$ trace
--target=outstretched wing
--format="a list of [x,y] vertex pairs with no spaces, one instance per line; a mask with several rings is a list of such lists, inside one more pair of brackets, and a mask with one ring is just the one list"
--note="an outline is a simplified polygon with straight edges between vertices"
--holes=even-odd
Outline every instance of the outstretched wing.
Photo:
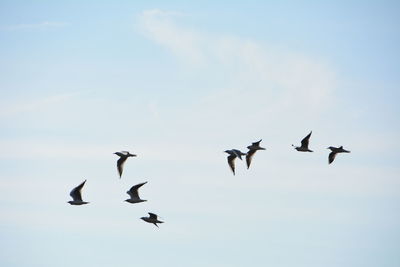
[[120,177],[121,178],[123,171],[124,164],[127,159],[127,157],[126,156],[122,156],[118,159],[117,164],[117,166]]
[[236,157],[237,156],[241,161],[242,159],[242,157],[241,156],[246,154],[242,152],[241,151],[236,149],[232,149],[232,150]]
[[81,190],[83,187],[86,181],[86,180],[72,190],[70,193],[70,195],[73,199],[75,201],[82,201]]
[[153,213],[149,213],[151,212],[148,213],[150,217],[150,219],[157,219],[157,215]]
[[308,148],[309,142],[310,136],[311,138],[312,130],[301,142],[301,146],[307,148]]
[[[256,150],[249,150],[247,153],[246,158],[247,168],[249,169],[251,162],[253,157],[256,152]],[[253,144],[255,144],[254,142]]]
[[145,183],[142,183],[132,186],[130,190],[126,193],[133,199],[140,199],[138,192],[138,189],[142,186],[148,182],[143,182]]
[[236,155],[230,155],[227,157],[228,163],[229,165],[234,175],[235,175],[235,163]]
[[331,152],[329,155],[329,164],[331,164],[334,160],[336,156],[337,153],[335,152]]
[[263,140],[261,138],[259,141],[255,142],[252,143],[252,146],[255,146],[259,147],[260,146],[260,142]]

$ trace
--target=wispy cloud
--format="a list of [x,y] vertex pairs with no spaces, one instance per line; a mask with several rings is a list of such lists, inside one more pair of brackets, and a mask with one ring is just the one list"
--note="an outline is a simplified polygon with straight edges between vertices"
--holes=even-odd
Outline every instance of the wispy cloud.
[[11,116],[27,112],[32,112],[46,107],[55,104],[66,101],[80,93],[64,93],[66,94],[53,95],[35,99],[23,100],[18,100],[10,102],[5,103],[1,103],[0,112],[0,119],[2,118]]
[[2,26],[0,28],[2,30],[8,31],[27,30],[42,30],[46,29],[63,27],[67,25],[68,25],[68,23],[62,22],[46,21],[42,21],[44,22],[34,23],[24,23],[12,25]]
[[208,101],[214,101],[220,111],[221,99],[228,101],[232,107],[247,101],[253,103],[252,107],[267,106],[269,111],[278,112],[288,108],[299,107],[306,111],[320,110],[325,105],[335,86],[335,76],[333,71],[326,65],[300,52],[292,51],[274,45],[224,34],[216,35],[205,34],[192,28],[187,27],[176,21],[178,13],[156,9],[143,11],[139,16],[139,26],[145,36],[171,51],[186,68],[194,68],[209,71],[206,73],[218,74],[225,77],[224,87],[213,91],[208,97]]

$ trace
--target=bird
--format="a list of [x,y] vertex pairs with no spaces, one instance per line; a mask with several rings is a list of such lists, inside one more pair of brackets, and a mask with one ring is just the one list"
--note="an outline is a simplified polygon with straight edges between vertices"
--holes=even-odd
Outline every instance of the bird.
[[333,147],[331,146],[326,149],[328,149],[332,150],[331,151],[329,155],[328,160],[329,164],[331,164],[334,160],[337,154],[340,153],[350,153],[350,151],[343,149],[343,146],[337,147]]
[[242,152],[241,151],[236,149],[232,149],[232,152],[238,157],[239,157],[240,160],[242,160],[242,157],[240,156],[245,155],[247,154]]
[[90,202],[86,202],[82,200],[81,191],[86,182],[86,180],[79,185],[73,189],[72,190],[70,193],[70,197],[71,196],[73,200],[72,201],[68,201],[69,204],[74,205],[82,205],[87,204]]
[[139,197],[138,190],[140,187],[147,183],[148,182],[144,182],[133,186],[126,192],[130,197],[131,198],[124,200],[127,202],[134,204],[134,203],[138,203],[147,201],[148,200],[144,200]]
[[229,154],[228,158],[227,156],[228,163],[234,175],[235,175],[235,160],[237,157],[242,160],[242,155],[246,155],[246,153],[244,153],[239,150],[235,149],[230,149],[232,150],[228,150],[224,151],[224,152]]
[[138,156],[127,151],[122,151],[120,152],[115,152],[114,154],[118,155],[120,157],[117,162],[117,166],[120,178],[121,178],[123,171],[124,164],[128,157],[134,157]]
[[163,221],[159,221],[156,214],[149,212],[149,216],[147,217],[142,217],[140,218],[146,222],[151,223],[152,223],[156,226],[158,227],[157,223],[164,223]]
[[258,142],[254,142],[249,146],[246,147],[249,149],[249,150],[246,155],[247,170],[248,169],[249,169],[252,159],[257,150],[265,150],[265,148],[261,147],[260,148],[260,143],[262,140],[261,138]]
[[308,148],[309,142],[310,136],[311,138],[312,131],[301,141],[301,145],[300,147],[294,146],[292,143],[292,145],[297,151],[304,152],[314,152]]

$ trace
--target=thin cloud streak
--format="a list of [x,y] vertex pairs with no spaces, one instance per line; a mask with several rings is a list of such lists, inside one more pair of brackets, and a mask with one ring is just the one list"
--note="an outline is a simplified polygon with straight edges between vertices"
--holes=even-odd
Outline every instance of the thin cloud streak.
[[32,112],[37,110],[42,109],[55,104],[67,101],[81,93],[77,92],[75,93],[68,93],[62,94],[27,100],[17,100],[11,103],[3,103],[0,108],[0,119],[17,115],[21,113]]
[[68,25],[68,23],[62,22],[46,21],[42,21],[44,22],[36,23],[24,23],[12,25],[4,26],[0,27],[0,30],[7,31],[30,30],[40,30],[52,28],[57,28],[64,27]]
[[[191,70],[201,74],[193,84],[204,82],[205,75],[212,88],[205,89],[200,98],[197,105],[190,107],[196,111],[187,115],[187,119],[199,122],[209,121],[210,116],[217,125],[227,124],[229,119],[246,122],[250,113],[252,120],[274,120],[276,114],[280,114],[280,120],[295,120],[300,121],[307,117],[316,117],[321,116],[323,111],[329,109],[336,83],[335,74],[328,66],[306,55],[279,48],[271,44],[267,44],[248,39],[229,36],[224,34],[216,35],[205,34],[176,22],[176,14],[172,12],[155,9],[143,11],[138,17],[138,23],[141,33],[154,42],[166,48],[174,54],[185,70]],[[245,103],[249,103],[246,107],[246,112],[234,117],[230,115]],[[224,77],[223,83],[219,82]]]

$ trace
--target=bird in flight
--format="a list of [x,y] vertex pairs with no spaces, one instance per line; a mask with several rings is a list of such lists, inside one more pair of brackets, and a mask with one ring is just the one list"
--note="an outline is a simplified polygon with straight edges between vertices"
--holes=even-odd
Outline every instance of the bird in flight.
[[138,190],[140,187],[147,183],[148,182],[144,182],[133,186],[127,192],[127,193],[130,197],[131,198],[124,200],[127,202],[134,204],[134,203],[138,203],[147,201],[148,200],[144,200],[139,197]]
[[308,148],[309,144],[309,140],[311,136],[312,132],[312,131],[301,141],[301,145],[300,147],[294,146],[292,143],[292,145],[297,151],[304,152],[314,152]]
[[152,223],[156,226],[158,227],[157,223],[164,223],[163,221],[159,221],[157,217],[159,217],[156,214],[148,212],[149,216],[147,217],[142,217],[140,218],[146,222],[151,223]]
[[333,147],[331,146],[326,149],[328,149],[332,150],[331,151],[328,158],[329,164],[331,164],[333,162],[335,158],[338,153],[350,153],[350,151],[343,149],[343,146],[337,147]]
[[123,168],[126,161],[128,157],[134,157],[138,156],[127,151],[122,151],[120,152],[115,152],[114,154],[118,155],[120,157],[117,162],[117,166],[120,178],[121,178],[123,172]]
[[73,200],[72,201],[68,201],[69,204],[74,205],[82,205],[87,204],[90,202],[86,202],[82,200],[81,191],[83,187],[85,184],[86,180],[79,185],[73,189],[72,190],[70,193],[70,197],[71,196]]
[[260,148],[260,143],[262,140],[262,139],[257,142],[253,142],[252,145],[246,147],[249,149],[249,150],[246,155],[246,161],[248,170],[249,169],[252,159],[257,150],[265,150],[265,148],[261,147]]
[[234,175],[235,175],[235,160],[237,157],[242,160],[242,155],[246,155],[246,153],[244,153],[239,150],[235,149],[230,149],[232,150],[228,150],[224,151],[224,152],[229,154],[227,158],[228,162],[229,165]]

